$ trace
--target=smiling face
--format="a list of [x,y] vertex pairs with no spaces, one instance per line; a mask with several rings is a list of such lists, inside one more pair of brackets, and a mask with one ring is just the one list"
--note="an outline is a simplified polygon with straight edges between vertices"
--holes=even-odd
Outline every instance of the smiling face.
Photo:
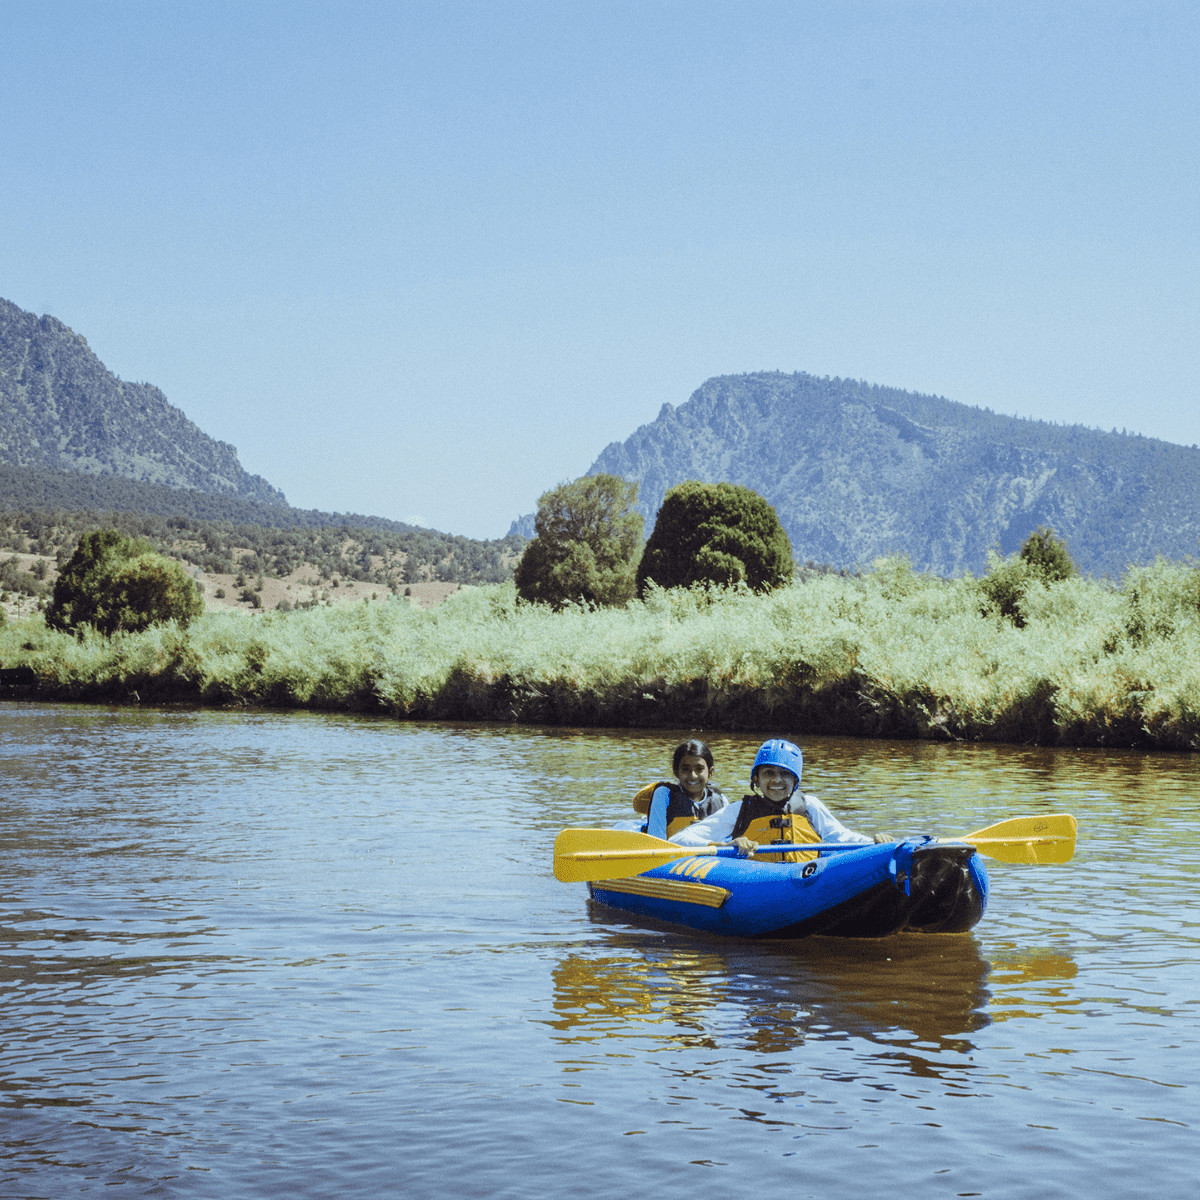
[[699,755],[685,754],[680,758],[675,774],[684,791],[694,800],[701,799],[704,795],[710,776],[710,769],[705,759]]
[[770,765],[762,765],[756,771],[753,781],[766,798],[775,803],[783,803],[791,796],[799,783],[795,774],[786,769]]

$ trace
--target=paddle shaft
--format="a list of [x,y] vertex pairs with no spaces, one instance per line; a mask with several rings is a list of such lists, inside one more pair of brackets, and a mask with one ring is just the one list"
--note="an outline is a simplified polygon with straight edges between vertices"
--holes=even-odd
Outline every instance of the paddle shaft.
[[[632,831],[569,829],[559,834],[555,844],[554,875],[562,882],[590,882],[638,875],[672,860],[698,856],[737,857],[737,848],[731,845],[708,845],[697,847],[685,847]],[[780,843],[755,847],[755,855],[777,855],[797,852],[846,851],[865,848],[869,843]]]
[[[659,858],[665,860],[682,857],[701,856],[737,857],[737,848],[732,846],[707,845],[699,847],[689,847],[677,846],[672,848],[652,849],[573,851],[569,855],[572,861],[584,862],[593,861],[616,861],[649,858]],[[801,851],[821,851],[862,849],[866,843],[792,843],[755,846],[754,854],[777,854]]]

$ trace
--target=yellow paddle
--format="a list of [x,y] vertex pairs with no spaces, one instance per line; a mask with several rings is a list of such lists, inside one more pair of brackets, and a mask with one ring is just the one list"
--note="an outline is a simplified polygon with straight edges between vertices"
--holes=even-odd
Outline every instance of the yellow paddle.
[[1043,816],[1011,818],[957,839],[938,839],[939,842],[958,841],[970,843],[982,854],[1000,861],[1039,865],[1066,863],[1073,857],[1076,842],[1077,824],[1075,817],[1069,814],[1051,814]]
[[[556,839],[554,851],[554,876],[562,882],[587,882],[635,876],[676,858],[700,855],[734,855],[732,846],[686,847],[633,831],[575,828],[563,830]],[[982,854],[1001,861],[1036,864],[1068,862],[1074,853],[1077,820],[1067,813],[1044,816],[1012,818],[962,837],[938,839],[938,844],[952,842],[971,844]],[[855,848],[854,844],[840,843],[799,844],[799,850],[847,850]],[[760,853],[779,852],[778,847],[762,847]]]

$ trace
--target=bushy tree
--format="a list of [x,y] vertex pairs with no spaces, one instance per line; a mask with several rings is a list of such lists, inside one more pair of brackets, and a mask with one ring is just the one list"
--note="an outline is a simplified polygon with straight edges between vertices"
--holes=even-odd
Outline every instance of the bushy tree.
[[1063,541],[1057,537],[1053,529],[1039,526],[1025,541],[1018,553],[1006,559],[993,551],[988,552],[988,571],[980,580],[978,585],[984,600],[982,610],[985,615],[998,614],[1010,620],[1019,628],[1026,624],[1021,605],[1030,586],[1035,583],[1050,584],[1061,582],[1077,574],[1077,570]]
[[997,615],[1006,618],[1019,628],[1024,627],[1026,621],[1019,605],[1035,575],[1031,566],[1018,555],[1006,559],[994,551],[988,551],[988,571],[978,582],[977,586],[982,597],[981,612],[984,616]]
[[640,595],[650,581],[665,588],[685,587],[695,583],[730,585],[743,582],[756,592],[768,591],[791,580],[794,567],[790,542],[772,506],[762,496],[748,488],[728,483],[712,484],[689,480],[672,488],[666,494],[637,571],[637,588]]
[[48,626],[78,634],[87,625],[108,636],[120,630],[139,631],[157,623],[175,620],[185,626],[204,610],[199,590],[180,563],[155,553],[146,541],[125,536],[114,529],[101,529],[82,535],[75,551],[60,571],[46,615]]
[[1024,541],[1019,553],[1020,559],[1029,565],[1035,574],[1047,583],[1060,582],[1077,574],[1077,570],[1064,542],[1056,534],[1053,528],[1040,526]]
[[642,538],[643,518],[635,509],[638,485],[607,474],[598,474],[563,484],[541,496],[535,522],[535,537],[526,548],[513,574],[518,594],[524,601],[548,604],[556,609],[573,602],[618,606],[633,598],[635,569]]

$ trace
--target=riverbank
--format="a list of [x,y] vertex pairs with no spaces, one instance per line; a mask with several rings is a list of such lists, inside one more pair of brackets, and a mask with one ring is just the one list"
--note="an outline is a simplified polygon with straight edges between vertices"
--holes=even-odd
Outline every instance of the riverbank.
[[260,705],[374,712],[404,718],[611,726],[771,729],[804,734],[1200,749],[1200,571],[1179,562],[1131,569],[1120,588],[1085,579],[1031,585],[1020,605],[1023,627],[987,608],[977,579],[942,580],[915,574],[902,561],[888,560],[863,577],[815,577],[766,596],[659,591],[625,609],[551,611],[517,603],[511,584],[467,588],[427,611],[402,601],[262,614],[207,613],[185,632],[168,625],[135,635],[75,638],[47,630],[38,618],[0,627],[0,667],[28,666],[37,678],[26,694],[56,700]]

